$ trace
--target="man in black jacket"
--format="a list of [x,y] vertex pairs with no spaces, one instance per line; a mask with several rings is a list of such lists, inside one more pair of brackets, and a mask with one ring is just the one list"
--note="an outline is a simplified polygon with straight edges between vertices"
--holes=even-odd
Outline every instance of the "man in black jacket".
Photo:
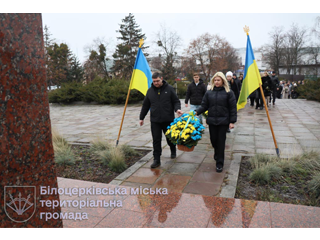
[[[176,112],[180,117],[183,113],[181,110],[181,104],[179,99],[172,86],[170,86],[164,79],[163,81],[160,73],[156,72],[152,75],[153,82],[151,86],[148,90],[146,95],[144,99],[140,114],[140,126],[142,126],[144,122],[144,119],[150,108],[150,113],[151,129],[153,141],[153,151],[154,161],[150,168],[155,168],[161,165],[160,161],[160,157],[162,152],[161,144],[162,134],[162,130],[164,134],[167,130],[167,126],[175,119],[174,112]],[[166,138],[167,142],[170,147],[171,153],[171,158],[176,158],[176,146],[170,142],[168,138]]]
[[[275,101],[277,97],[277,91],[279,91],[279,85],[280,85],[277,75],[276,77],[276,72],[274,71],[273,70],[271,79],[272,83],[272,88],[273,86],[272,93],[272,97],[273,105],[275,105]],[[271,99],[270,97],[270,101],[271,103]]]
[[[190,111],[195,110],[199,107],[200,107],[202,99],[207,90],[205,85],[197,73],[194,73],[193,76],[194,81],[192,83],[188,85],[185,101],[185,107],[188,107],[188,102],[190,98]],[[202,123],[202,117],[200,114],[199,118],[201,125]]]

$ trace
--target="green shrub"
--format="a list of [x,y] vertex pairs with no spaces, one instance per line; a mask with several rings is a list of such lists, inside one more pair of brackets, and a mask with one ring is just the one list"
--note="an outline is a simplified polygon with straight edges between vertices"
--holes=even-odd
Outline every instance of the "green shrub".
[[299,98],[304,98],[308,100],[315,100],[320,102],[320,78],[318,78],[318,79],[314,81],[312,80],[305,80],[305,84],[303,85],[298,86],[296,90],[300,95]]
[[275,165],[276,164],[267,164],[269,165],[265,165],[267,166],[265,167],[269,173],[270,177],[274,179],[278,179],[282,176],[283,172],[281,168],[280,167]]
[[138,151],[137,151],[133,148],[130,146],[125,144],[120,146],[120,150],[123,152],[126,157],[136,156],[139,155]]
[[318,197],[320,196],[320,172],[318,172],[318,173],[313,176],[312,175],[312,180],[310,181],[308,185],[308,189]]
[[310,151],[302,154],[299,160],[299,164],[301,164],[301,167],[306,170],[306,171],[310,173],[315,172],[315,171],[320,172],[320,157],[319,153],[318,153],[314,151]]
[[51,103],[70,103],[76,101],[81,101],[82,91],[82,87],[83,87],[81,83],[73,82],[69,83],[65,83],[59,88],[48,93],[49,101]]
[[59,150],[55,150],[55,162],[60,165],[73,165],[75,162],[75,157],[72,151],[70,146],[63,148],[59,148]]
[[261,184],[265,184],[269,182],[270,180],[270,174],[267,168],[265,167],[260,167],[262,168],[257,168],[252,171],[249,177],[250,180],[257,183]]
[[[74,101],[83,101],[88,103],[95,102],[101,104],[124,104],[126,100],[127,95],[130,81],[125,79],[115,79],[107,80],[97,76],[94,80],[89,83],[85,85],[78,83],[73,83],[63,84],[60,89],[49,92],[49,102],[56,103],[70,103]],[[129,103],[135,103],[143,100],[145,95],[134,89],[130,91]]]

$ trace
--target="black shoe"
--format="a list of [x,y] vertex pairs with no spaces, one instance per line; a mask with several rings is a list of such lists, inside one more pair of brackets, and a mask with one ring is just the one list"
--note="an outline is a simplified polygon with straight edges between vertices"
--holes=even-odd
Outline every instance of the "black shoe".
[[151,168],[156,168],[160,166],[161,165],[160,160],[156,159],[154,159],[154,161],[152,165],[151,164]]
[[260,107],[260,110],[263,110],[263,107]]
[[216,172],[218,172],[219,173],[223,171],[223,167],[216,167]]
[[177,158],[176,157],[176,153],[171,153],[171,159]]

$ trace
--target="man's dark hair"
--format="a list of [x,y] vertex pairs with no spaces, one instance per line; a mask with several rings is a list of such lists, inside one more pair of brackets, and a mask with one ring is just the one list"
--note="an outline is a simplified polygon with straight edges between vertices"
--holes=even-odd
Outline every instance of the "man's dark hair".
[[272,71],[272,74],[276,74],[276,71]]
[[240,76],[243,76],[242,72],[241,74],[240,72]]
[[157,72],[155,72],[154,74],[153,72],[152,79],[157,79],[158,77],[161,78],[162,77],[161,73]]

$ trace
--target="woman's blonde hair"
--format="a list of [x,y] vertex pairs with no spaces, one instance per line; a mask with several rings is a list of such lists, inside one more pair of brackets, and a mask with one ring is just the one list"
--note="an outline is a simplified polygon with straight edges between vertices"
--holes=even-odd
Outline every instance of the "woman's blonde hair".
[[229,84],[228,83],[227,79],[226,79],[224,74],[221,72],[217,72],[212,78],[210,82],[211,83],[211,87],[210,90],[213,90],[214,88],[214,78],[216,77],[220,77],[222,79],[223,83],[223,87],[225,88],[226,92],[230,92]]

